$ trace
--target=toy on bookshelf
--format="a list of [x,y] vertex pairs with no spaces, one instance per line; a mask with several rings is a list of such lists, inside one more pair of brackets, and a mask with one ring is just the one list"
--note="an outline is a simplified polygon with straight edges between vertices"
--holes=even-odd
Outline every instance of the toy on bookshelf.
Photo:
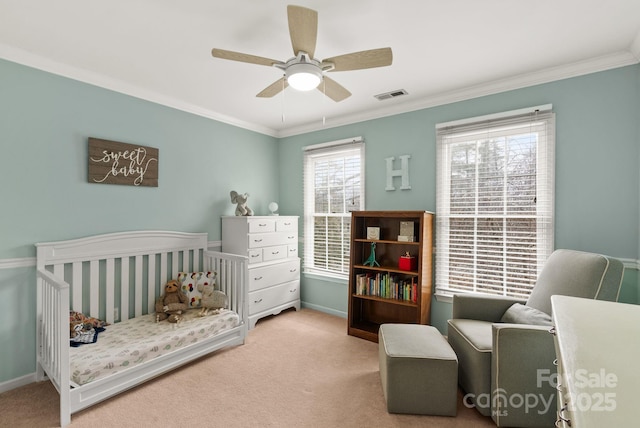
[[398,265],[401,270],[409,271],[413,271],[417,269],[417,261],[416,257],[409,255],[411,254],[407,251],[404,256],[400,256]]
[[369,265],[370,266],[380,266],[378,262],[375,260],[376,256],[375,253],[376,243],[372,241],[371,246],[371,250],[370,255],[366,261],[362,264],[365,266]]

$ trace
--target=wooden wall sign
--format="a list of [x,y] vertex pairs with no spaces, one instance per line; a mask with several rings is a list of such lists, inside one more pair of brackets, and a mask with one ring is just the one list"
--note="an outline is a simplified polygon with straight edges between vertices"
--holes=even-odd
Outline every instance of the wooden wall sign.
[[88,182],[95,183],[158,187],[158,156],[159,152],[157,148],[148,147],[93,138],[88,138]]

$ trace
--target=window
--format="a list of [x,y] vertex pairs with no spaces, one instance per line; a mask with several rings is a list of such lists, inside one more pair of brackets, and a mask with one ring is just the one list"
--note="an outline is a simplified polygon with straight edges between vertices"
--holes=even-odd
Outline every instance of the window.
[[361,138],[357,138],[304,147],[304,272],[346,279],[349,267],[351,224],[351,212],[364,209],[364,143]]
[[471,292],[525,298],[529,295],[543,264],[553,250],[554,172],[555,121],[551,105],[437,125],[436,268],[436,291],[439,296]]

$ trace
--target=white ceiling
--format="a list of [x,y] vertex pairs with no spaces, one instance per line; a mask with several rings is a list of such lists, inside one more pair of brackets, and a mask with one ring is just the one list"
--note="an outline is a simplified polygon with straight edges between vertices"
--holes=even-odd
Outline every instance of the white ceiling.
[[[640,0],[284,0],[57,0],[0,0],[0,57],[270,135],[285,136],[393,114],[640,62]],[[338,104],[317,91],[301,93],[290,88],[273,98],[255,98],[256,94],[283,75],[275,68],[212,58],[210,51],[214,47],[286,61],[293,56],[288,30],[286,5],[291,3],[319,11],[316,57],[320,59],[362,50],[391,46],[393,53],[393,66],[373,69],[330,73],[331,77],[354,94]],[[406,90],[408,95],[380,102],[373,95],[400,89]]]

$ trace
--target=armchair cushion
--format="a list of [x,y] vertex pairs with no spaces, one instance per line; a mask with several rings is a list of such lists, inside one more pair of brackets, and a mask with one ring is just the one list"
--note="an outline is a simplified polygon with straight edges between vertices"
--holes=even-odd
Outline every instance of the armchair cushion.
[[525,300],[503,296],[495,296],[476,294],[458,294],[453,296],[453,309],[452,318],[457,319],[466,319],[481,320],[491,322],[498,322],[508,308],[515,303],[525,303]]
[[478,393],[484,393],[484,398],[488,397],[491,384],[490,372],[492,348],[492,323],[488,321],[465,319],[449,319],[448,324],[448,341],[458,356],[458,382],[465,392],[470,394],[467,398],[467,403],[473,403],[479,412],[486,416],[490,416],[491,409],[489,400],[476,400],[483,397]]
[[553,252],[544,265],[533,288],[526,305],[551,315],[551,295],[564,295],[601,300],[613,301],[617,300],[623,276],[624,267],[620,260],[603,255],[572,250],[560,249]]
[[543,312],[532,307],[526,306],[519,303],[515,303],[505,312],[500,321],[504,323],[508,323],[549,326],[552,325],[552,320],[551,316]]

